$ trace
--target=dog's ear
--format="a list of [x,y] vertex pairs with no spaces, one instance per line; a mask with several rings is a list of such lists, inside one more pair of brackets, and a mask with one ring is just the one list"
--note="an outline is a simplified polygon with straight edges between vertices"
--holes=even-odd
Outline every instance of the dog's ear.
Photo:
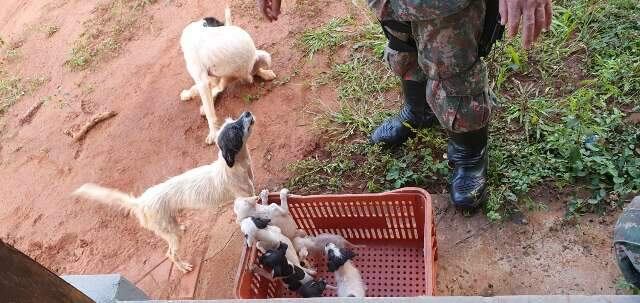
[[219,147],[223,157],[228,166],[232,168],[235,163],[235,159],[244,144],[243,139],[244,134],[243,127],[237,122],[230,123],[224,126],[224,128],[218,133],[217,143]]
[[280,257],[280,253],[277,252],[273,250],[268,250],[260,256],[259,261],[260,264],[271,268],[275,267],[279,262]]
[[273,269],[273,276],[276,277],[287,277],[293,274],[294,272],[293,266],[287,263],[288,264],[279,264],[274,266]]
[[265,219],[257,217],[251,217],[252,222],[253,222],[258,229],[262,229],[266,228],[271,221],[272,220],[267,218]]
[[322,296],[323,291],[326,289],[326,281],[324,280],[314,281],[316,280],[311,280],[306,283],[300,288],[298,292],[303,298],[318,297]]
[[205,22],[203,24],[204,27],[214,27],[223,26],[224,24],[224,23],[213,17],[207,17],[203,18]]
[[278,251],[283,252],[281,253],[285,254],[288,248],[288,245],[286,243],[280,242],[279,241]]
[[333,272],[338,269],[340,265],[338,265],[339,261],[335,254],[335,252],[331,249],[329,249],[326,251],[327,255],[327,262],[328,270],[329,272]]
[[[356,255],[351,250],[334,248],[335,249],[327,249],[327,258],[328,272],[332,272],[338,269],[342,266],[348,261]],[[339,252],[336,255],[336,249]]]
[[341,247],[340,252],[342,259],[346,261],[351,259],[355,257],[356,255],[352,250],[344,248],[342,248]]
[[224,151],[223,149],[222,154],[224,159],[228,166],[232,168],[235,163],[235,156],[236,154],[229,151]]

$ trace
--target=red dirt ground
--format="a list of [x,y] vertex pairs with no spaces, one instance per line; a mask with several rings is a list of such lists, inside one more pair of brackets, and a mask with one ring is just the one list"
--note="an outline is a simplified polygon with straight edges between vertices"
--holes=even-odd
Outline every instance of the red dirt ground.
[[[208,128],[198,112],[200,101],[181,102],[177,95],[191,84],[178,43],[182,28],[193,19],[211,15],[222,17],[224,1],[159,1],[149,7],[149,26],[135,35],[119,56],[85,71],[73,72],[63,65],[72,46],[97,3],[93,1],[17,0],[0,5],[0,36],[6,41],[22,41],[18,58],[6,65],[10,71],[24,76],[45,75],[52,79],[32,96],[22,98],[0,121],[7,124],[0,134],[0,237],[59,274],[92,274],[120,272],[155,298],[221,298],[233,296],[233,284],[241,243],[230,209],[185,212],[179,219],[189,228],[182,242],[181,255],[199,265],[195,273],[183,276],[172,271],[168,262],[162,262],[166,244],[122,212],[94,203],[71,198],[68,194],[84,182],[93,182],[138,194],[148,187],[191,168],[212,162],[217,156],[217,149],[204,143]],[[258,188],[276,189],[288,177],[286,165],[313,152],[317,147],[319,138],[312,129],[312,117],[304,111],[318,99],[329,102],[335,101],[335,93],[328,86],[312,92],[308,83],[315,73],[329,68],[320,54],[294,74],[304,55],[295,45],[296,36],[306,29],[318,26],[336,15],[344,15],[354,9],[350,1],[332,1],[321,4],[310,1],[284,1],[284,14],[277,23],[269,23],[259,17],[251,0],[230,1],[235,24],[243,27],[254,37],[257,46],[272,53],[274,70],[280,80],[292,74],[291,81],[281,85],[273,83],[235,84],[222,94],[216,105],[219,118],[236,115],[245,110],[251,110],[258,119],[249,142]],[[614,282],[618,274],[611,262],[609,230],[613,220],[593,229],[599,242],[587,251],[573,249],[564,258],[580,257],[578,263],[563,263],[572,266],[592,263],[571,276],[579,282],[565,285],[556,281],[569,281],[561,268],[555,268],[551,262],[563,256],[562,244],[568,235],[549,232],[553,245],[538,247],[543,241],[529,243],[527,247],[504,247],[509,233],[531,229],[545,237],[545,227],[553,226],[553,218],[560,217],[561,211],[540,214],[528,227],[492,226],[483,238],[472,238],[458,244],[453,240],[465,238],[468,230],[485,226],[486,220],[480,215],[466,221],[460,214],[449,212],[438,237],[441,241],[439,292],[443,294],[614,293]],[[117,116],[93,128],[79,144],[62,132],[66,129],[79,127],[93,114],[108,110],[118,111]],[[20,126],[17,119],[38,99],[53,96],[36,114],[31,123]],[[530,262],[534,269],[524,269],[531,277],[510,277],[514,262]],[[528,247],[547,251],[545,260],[517,257],[527,255]],[[56,24],[60,30],[48,39],[38,28],[44,24]],[[262,95],[250,104],[242,100],[249,95]],[[572,232],[572,242],[581,241],[577,232]],[[517,261],[505,258],[506,249]],[[519,285],[524,280],[538,285]],[[546,261],[551,267],[537,268]]]

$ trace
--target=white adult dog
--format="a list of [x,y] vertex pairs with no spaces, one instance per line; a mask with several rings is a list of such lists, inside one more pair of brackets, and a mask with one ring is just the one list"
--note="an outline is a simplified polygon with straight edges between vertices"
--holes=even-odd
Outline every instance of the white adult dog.
[[206,116],[209,128],[209,133],[205,141],[208,144],[214,144],[217,129],[217,119],[214,106],[214,101],[217,95],[234,79],[240,79],[252,83],[254,74],[266,80],[272,80],[276,77],[273,71],[269,70],[271,63],[271,56],[267,51],[257,50],[252,39],[248,33],[241,28],[232,25],[229,7],[225,11],[225,20],[224,24],[214,18],[209,17],[193,22],[186,26],[181,35],[180,44],[183,51],[187,69],[196,84],[189,89],[182,91],[180,95],[181,100],[186,101],[199,94],[202,101],[201,114]]
[[254,195],[253,176],[250,158],[246,144],[251,132],[251,128],[255,120],[251,113],[245,112],[236,120],[227,119],[217,138],[217,144],[220,150],[218,159],[211,164],[192,169],[180,175],[171,178],[164,182],[149,188],[141,195],[137,197],[115,190],[88,183],[77,189],[73,194],[105,203],[119,205],[135,215],[143,227],[149,229],[162,238],[168,243],[167,257],[174,263],[179,270],[186,272],[192,270],[192,264],[178,260],[177,252],[180,242],[182,226],[178,224],[175,217],[176,213],[182,209],[195,208],[211,208],[218,207],[237,197]]

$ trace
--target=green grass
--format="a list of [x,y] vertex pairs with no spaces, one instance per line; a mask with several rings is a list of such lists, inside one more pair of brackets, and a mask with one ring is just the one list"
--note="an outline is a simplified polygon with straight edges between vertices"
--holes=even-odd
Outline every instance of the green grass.
[[49,81],[47,77],[42,76],[26,78],[22,78],[15,75],[9,75],[4,72],[0,72],[0,118],[7,112],[9,108],[21,99],[24,95],[30,95],[40,87],[40,86]]
[[112,0],[98,6],[92,18],[84,23],[85,30],[75,42],[65,63],[67,66],[76,71],[83,70],[100,61],[115,57],[120,53],[124,44],[133,38],[135,31],[146,24],[148,17],[145,13],[145,7],[156,2],[156,0]]
[[298,44],[302,45],[311,59],[315,53],[324,50],[333,50],[346,41],[348,34],[347,25],[354,25],[355,20],[350,16],[339,18],[335,18],[331,20],[325,25],[318,29],[304,32],[298,40]]
[[626,281],[624,277],[620,277],[616,282],[616,289],[627,295],[640,295],[640,289],[639,289],[632,284]]
[[[529,192],[540,186],[552,188],[567,197],[567,216],[576,216],[586,212],[603,212],[621,205],[631,194],[640,192],[640,126],[625,121],[626,114],[640,109],[640,17],[633,8],[640,7],[639,0],[618,0],[610,1],[567,0],[554,2],[554,18],[551,29],[528,53],[521,48],[519,38],[498,43],[487,61],[494,90],[501,98],[491,125],[490,171],[491,195],[484,211],[491,220],[501,220],[518,211],[543,208]],[[436,192],[445,186],[448,172],[446,160],[441,156],[446,150],[445,135],[439,130],[420,131],[418,137],[398,149],[386,150],[369,144],[366,139],[377,125],[394,112],[385,108],[398,108],[398,81],[380,60],[385,42],[378,25],[373,22],[338,22],[334,19],[326,25],[303,34],[300,45],[311,55],[321,51],[333,52],[338,46],[352,49],[346,62],[335,63],[330,71],[314,81],[317,85],[333,85],[338,93],[337,106],[320,106],[317,112],[316,126],[323,132],[326,147],[315,155],[291,165],[293,176],[286,185],[302,193],[358,191],[378,191],[411,185],[421,186]],[[341,33],[337,38],[328,38],[329,31]]]

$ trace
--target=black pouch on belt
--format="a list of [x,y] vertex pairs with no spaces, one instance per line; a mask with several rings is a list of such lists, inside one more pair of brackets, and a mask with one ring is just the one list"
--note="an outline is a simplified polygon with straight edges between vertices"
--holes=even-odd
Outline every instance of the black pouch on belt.
[[482,35],[479,41],[478,46],[478,53],[479,57],[483,57],[487,56],[490,52],[495,42],[502,39],[505,27],[500,24],[499,4],[499,0],[484,0],[486,3],[486,9],[484,26]]

